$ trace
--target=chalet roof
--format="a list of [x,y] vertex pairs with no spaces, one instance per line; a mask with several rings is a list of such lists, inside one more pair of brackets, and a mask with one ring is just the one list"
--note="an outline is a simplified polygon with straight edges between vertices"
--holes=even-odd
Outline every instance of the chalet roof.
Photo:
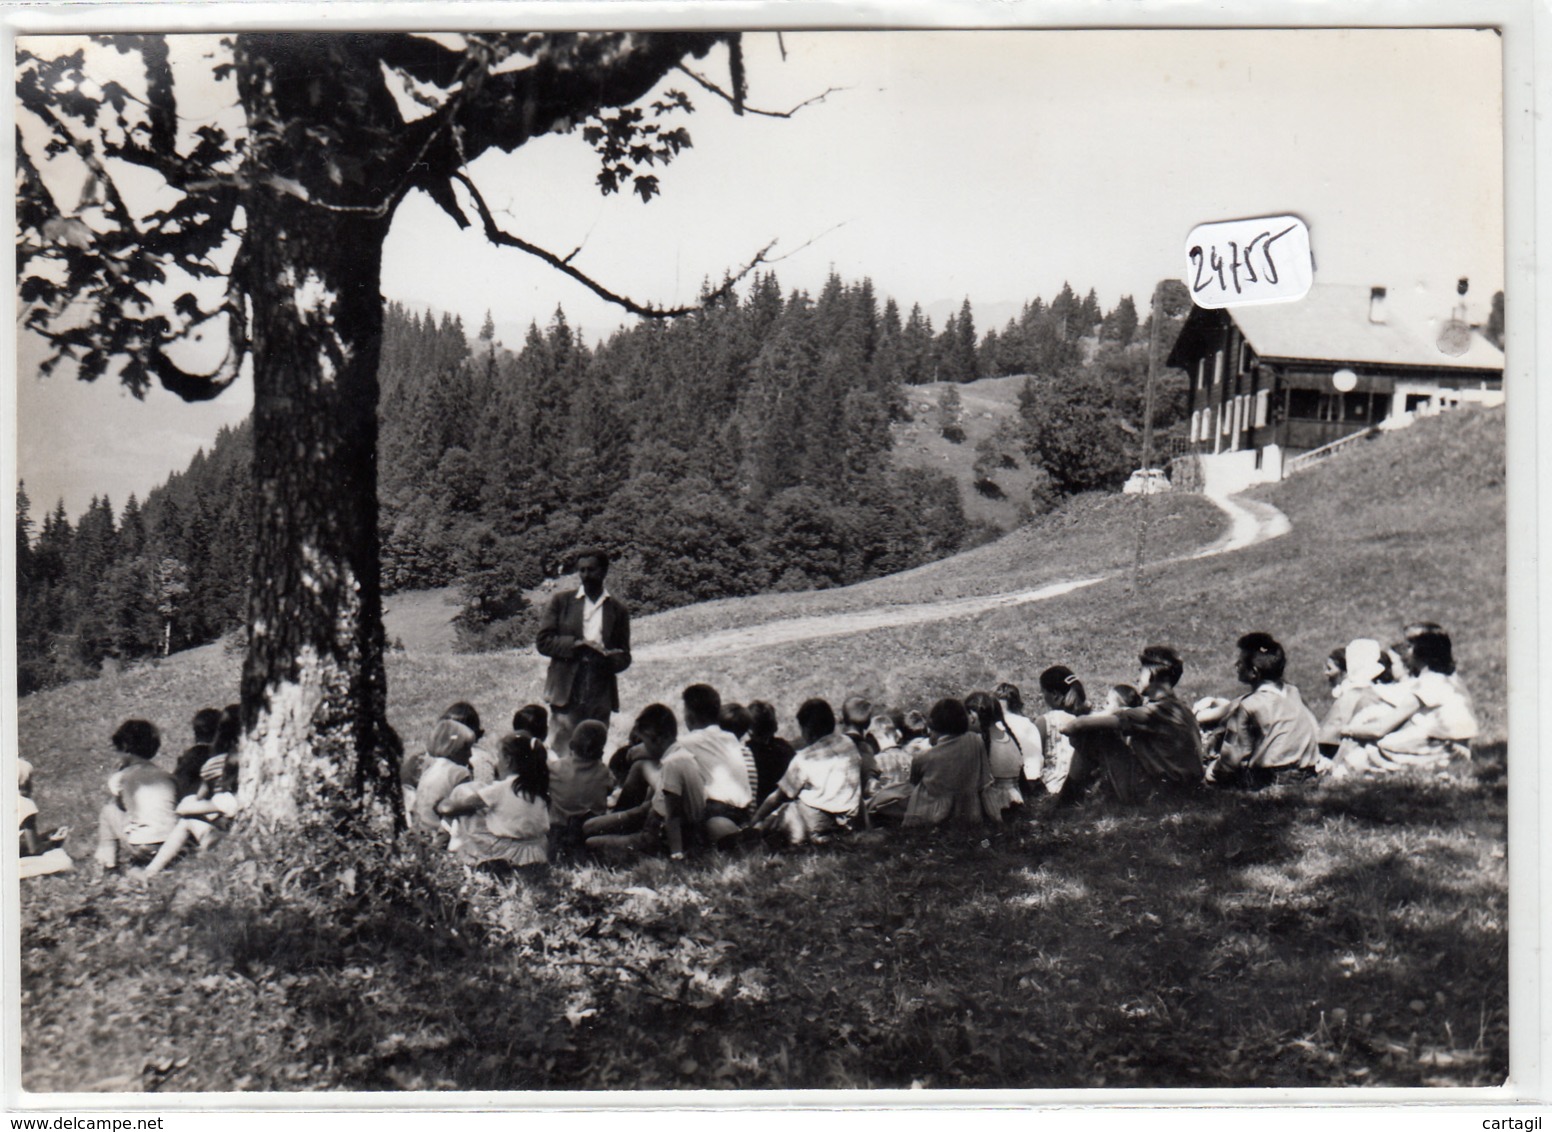
[[1474,331],[1468,351],[1458,357],[1445,354],[1434,344],[1441,324],[1415,323],[1398,318],[1399,312],[1391,309],[1384,324],[1369,321],[1370,287],[1335,284],[1315,284],[1301,301],[1234,308],[1229,313],[1257,354],[1264,359],[1319,360],[1360,363],[1503,370],[1504,353]]

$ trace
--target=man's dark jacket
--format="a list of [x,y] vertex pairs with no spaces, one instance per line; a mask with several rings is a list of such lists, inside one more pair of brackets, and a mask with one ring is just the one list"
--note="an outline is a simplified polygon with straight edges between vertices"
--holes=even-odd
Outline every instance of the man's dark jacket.
[[[536,642],[539,653],[551,659],[547,675],[544,700],[554,706],[569,706],[573,686],[580,664],[577,646],[583,638],[583,618],[584,600],[577,590],[566,590],[552,596],[543,614]],[[611,711],[620,709],[615,675],[629,667],[631,662],[629,614],[624,605],[611,595],[606,597],[603,605],[601,631],[602,643],[605,648],[622,650],[621,655],[610,658],[600,666],[609,690]]]

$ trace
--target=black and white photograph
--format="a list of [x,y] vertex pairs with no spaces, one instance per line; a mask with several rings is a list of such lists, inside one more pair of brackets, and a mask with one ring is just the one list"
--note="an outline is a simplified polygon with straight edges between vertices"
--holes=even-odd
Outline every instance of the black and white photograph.
[[1021,1096],[1314,1089],[1441,1101],[1510,1080],[1510,526],[1509,412],[1526,405],[1504,347],[1517,308],[1506,253],[1505,36],[1494,27],[780,27],[594,8],[576,22],[514,4],[508,21],[344,29],[248,20],[171,30],[138,20],[13,27],[17,270],[6,693],[21,820],[4,944],[15,955],[12,1108],[121,1094],[217,1094],[215,1106],[276,1097],[478,1095],[498,1109],[564,1093],[583,1106],[620,1094],[771,1105],[800,1091]]

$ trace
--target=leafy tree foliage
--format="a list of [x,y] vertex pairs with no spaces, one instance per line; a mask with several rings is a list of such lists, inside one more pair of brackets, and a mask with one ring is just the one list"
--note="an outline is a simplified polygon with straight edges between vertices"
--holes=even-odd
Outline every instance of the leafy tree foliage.
[[[1100,337],[1086,361],[1069,361],[1053,374],[1031,376],[1020,393],[1019,420],[1026,454],[1045,474],[1052,487],[1061,494],[1118,487],[1141,460],[1150,349],[1161,359],[1168,354],[1190,308],[1190,296],[1177,281],[1162,281],[1160,303],[1164,319],[1155,336],[1150,323],[1127,342],[1121,341],[1126,325],[1135,325],[1136,312],[1128,296],[1101,323]],[[1178,370],[1161,368],[1156,382],[1152,415],[1156,447],[1184,430],[1188,390],[1186,376]],[[1066,305],[1060,295],[1050,309],[1055,311]],[[981,456],[988,466],[992,455],[989,451]],[[1049,324],[1049,315],[1035,321]]]
[[938,425],[940,434],[954,443],[962,443],[965,437],[962,420],[963,410],[961,397],[957,389],[951,385],[943,390],[938,402],[937,409]]
[[[381,253],[397,206],[411,191],[424,191],[464,227],[477,221],[490,241],[532,253],[603,295],[641,313],[666,314],[612,293],[572,263],[498,226],[468,169],[491,148],[511,153],[535,137],[578,130],[599,156],[598,188],[653,197],[659,190],[657,170],[690,142],[677,117],[691,108],[687,97],[671,90],[637,106],[674,68],[726,45],[734,109],[743,110],[744,74],[736,33],[469,34],[452,41],[400,34],[298,35],[250,33],[210,43],[215,61],[194,85],[215,84],[230,113],[188,114],[185,79],[162,35],[107,35],[85,47],[40,37],[24,40],[17,53],[18,270],[25,325],[54,348],[47,369],[63,364],[85,380],[114,376],[138,395],[153,381],[189,400],[215,396],[248,369],[255,388],[248,600],[249,647],[243,676],[245,821],[263,831],[316,823],[330,830],[383,831],[395,820],[399,742],[387,723],[380,597],[377,418],[383,327]],[[209,595],[231,532],[194,517],[182,529],[190,597]],[[112,510],[99,505],[82,519],[81,548],[64,547],[64,569],[86,569],[111,544]],[[189,352],[204,333],[226,344],[219,361],[200,364]],[[83,640],[111,637],[88,613],[80,614]],[[551,367],[557,381],[570,371],[563,355]],[[115,51],[132,65],[103,66]]]

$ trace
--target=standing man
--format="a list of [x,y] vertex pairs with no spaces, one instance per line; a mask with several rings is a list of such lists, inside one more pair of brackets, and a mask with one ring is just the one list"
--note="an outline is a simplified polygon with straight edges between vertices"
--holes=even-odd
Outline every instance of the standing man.
[[544,697],[551,706],[554,725],[550,744],[557,757],[568,754],[571,732],[584,720],[595,720],[606,725],[619,704],[616,676],[631,664],[629,618],[626,607],[603,588],[610,561],[606,552],[591,548],[579,552],[576,559],[581,588],[575,591],[563,591],[552,596],[542,618],[536,641],[538,652],[550,659]]

